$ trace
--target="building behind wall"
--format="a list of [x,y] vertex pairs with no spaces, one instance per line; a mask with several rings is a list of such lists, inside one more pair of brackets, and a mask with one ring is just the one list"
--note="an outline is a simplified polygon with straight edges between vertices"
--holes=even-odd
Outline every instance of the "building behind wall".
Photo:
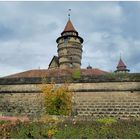
[[[54,67],[51,66],[55,64],[51,62],[56,62],[56,69],[57,68],[65,69],[68,68],[80,68],[81,64],[82,54],[82,49],[83,45],[82,47],[83,40],[79,35],[75,28],[74,27],[70,19],[69,19],[65,27],[63,32],[62,32],[60,37],[58,37],[56,41],[59,44],[57,45],[58,51],[57,49],[58,54],[58,63],[57,62],[57,61],[51,61],[49,65],[49,69],[54,68]],[[58,64],[59,63],[59,66]]]

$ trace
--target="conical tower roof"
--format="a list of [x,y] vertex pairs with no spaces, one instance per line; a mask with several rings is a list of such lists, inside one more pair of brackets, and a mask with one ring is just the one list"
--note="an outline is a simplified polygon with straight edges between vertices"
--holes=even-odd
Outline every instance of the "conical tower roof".
[[126,66],[122,60],[121,57],[117,66],[117,69],[121,69],[121,70],[126,68]]
[[72,31],[77,32],[72,23],[70,19],[69,19],[65,27],[63,32],[67,32]]
[[[81,38],[76,30],[73,25],[70,19],[71,18],[69,18],[63,31],[61,34],[61,36],[56,39],[57,44],[59,40],[60,39],[67,36],[73,36],[79,38],[79,39],[82,44],[84,40],[82,39],[84,38]],[[68,32],[68,33],[67,34],[67,32]]]
[[114,72],[129,72],[131,70],[127,69],[127,67],[121,58],[120,58],[119,62],[117,66],[117,70]]

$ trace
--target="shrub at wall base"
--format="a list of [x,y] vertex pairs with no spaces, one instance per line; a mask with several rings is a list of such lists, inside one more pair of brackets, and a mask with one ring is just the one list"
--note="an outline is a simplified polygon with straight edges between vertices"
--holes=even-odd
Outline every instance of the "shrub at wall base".
[[72,110],[72,92],[68,90],[68,88],[67,84],[62,84],[64,85],[57,86],[54,84],[45,84],[44,86],[43,84],[42,91],[44,93],[42,93],[44,101],[43,100],[46,109],[46,113],[50,115],[70,115]]

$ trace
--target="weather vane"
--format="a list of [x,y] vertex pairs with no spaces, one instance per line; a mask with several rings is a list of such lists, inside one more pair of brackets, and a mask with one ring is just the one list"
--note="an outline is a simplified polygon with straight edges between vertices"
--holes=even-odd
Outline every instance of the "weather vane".
[[70,15],[71,9],[68,9],[68,16],[70,20]]

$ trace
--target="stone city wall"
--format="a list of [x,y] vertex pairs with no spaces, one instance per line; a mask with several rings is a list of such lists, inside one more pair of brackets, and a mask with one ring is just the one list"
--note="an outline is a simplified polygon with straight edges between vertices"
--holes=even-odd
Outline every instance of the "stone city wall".
[[[101,82],[99,83],[71,83],[69,86],[70,90],[74,91],[73,116],[74,115],[83,116],[89,116],[98,117],[105,116],[126,117],[140,117],[140,82]],[[44,112],[42,101],[43,100],[40,92],[41,84],[23,84],[25,85],[19,84],[21,85],[0,85],[0,111],[1,115],[15,116],[16,115],[24,115],[37,116],[43,114]]]
[[76,93],[75,102],[75,109],[76,114],[81,115],[79,116],[87,115],[95,117],[104,117],[106,116],[122,118],[120,117],[140,117],[140,92],[134,92],[132,93],[128,91],[124,92],[118,91],[120,92],[81,92],[83,93],[79,92]]
[[0,114],[4,116],[22,116],[26,115],[33,116],[31,115],[37,116],[43,113],[43,107],[42,100],[40,94],[41,93],[17,93],[11,92],[13,93],[1,93],[0,96]]

